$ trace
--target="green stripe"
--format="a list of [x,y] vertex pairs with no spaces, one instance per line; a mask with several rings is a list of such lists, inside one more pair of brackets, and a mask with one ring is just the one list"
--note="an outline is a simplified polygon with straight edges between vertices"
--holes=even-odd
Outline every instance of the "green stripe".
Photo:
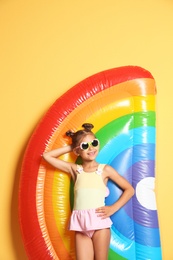
[[101,148],[110,140],[116,136],[117,136],[123,132],[125,127],[128,131],[134,128],[145,126],[151,126],[155,127],[155,111],[148,111],[146,112],[139,112],[131,114],[126,115],[118,118],[101,128],[96,134],[97,138],[100,139],[101,143]]
[[127,259],[121,256],[115,252],[110,248],[109,251],[108,260],[126,260],[124,259],[128,260]]

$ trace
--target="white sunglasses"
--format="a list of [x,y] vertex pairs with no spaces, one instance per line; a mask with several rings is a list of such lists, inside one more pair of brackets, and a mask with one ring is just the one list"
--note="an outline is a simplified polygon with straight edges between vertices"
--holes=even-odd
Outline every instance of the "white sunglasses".
[[97,147],[99,144],[99,140],[97,139],[95,139],[89,142],[83,142],[78,146],[83,150],[87,150],[92,144],[93,147]]

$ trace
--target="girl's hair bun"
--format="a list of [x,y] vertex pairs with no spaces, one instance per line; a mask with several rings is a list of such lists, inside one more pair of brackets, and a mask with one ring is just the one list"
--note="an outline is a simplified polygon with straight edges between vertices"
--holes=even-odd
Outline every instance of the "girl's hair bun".
[[82,126],[86,132],[90,132],[92,128],[93,130],[94,126],[90,123],[84,123]]
[[69,129],[66,133],[66,137],[67,136],[71,137],[74,136],[75,133],[70,130]]

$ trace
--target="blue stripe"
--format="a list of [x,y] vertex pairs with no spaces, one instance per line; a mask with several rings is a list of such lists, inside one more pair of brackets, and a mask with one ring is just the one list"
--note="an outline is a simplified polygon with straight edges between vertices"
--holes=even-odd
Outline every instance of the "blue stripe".
[[[155,144],[155,127],[138,127],[140,128],[133,129],[127,132],[128,133],[123,133],[111,139],[100,151],[97,157],[97,161],[98,161],[109,164],[113,161],[116,156],[125,150],[135,146],[135,145],[144,144],[150,143]],[[133,137],[135,134],[135,138]]]

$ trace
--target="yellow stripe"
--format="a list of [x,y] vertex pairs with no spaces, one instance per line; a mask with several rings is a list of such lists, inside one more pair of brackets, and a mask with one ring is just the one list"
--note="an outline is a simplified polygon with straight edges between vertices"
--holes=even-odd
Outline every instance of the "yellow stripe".
[[94,131],[96,131],[96,132],[104,126],[114,120],[122,116],[133,113],[143,111],[143,112],[150,111],[155,111],[155,96],[151,95],[144,97],[139,96],[131,97],[117,101],[113,103],[109,104],[90,116],[87,120],[88,122],[92,122],[94,125]]

